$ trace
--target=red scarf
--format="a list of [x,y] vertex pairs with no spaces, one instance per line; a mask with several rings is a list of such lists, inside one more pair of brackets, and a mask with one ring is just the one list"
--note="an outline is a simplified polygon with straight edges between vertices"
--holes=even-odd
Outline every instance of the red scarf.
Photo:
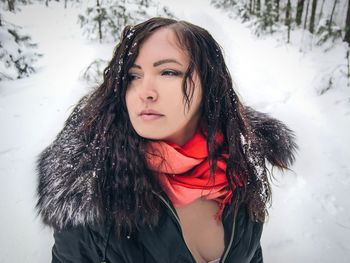
[[[182,207],[192,202],[201,197],[210,200],[218,201],[219,209],[215,219],[221,220],[223,210],[226,204],[231,203],[232,193],[229,188],[225,173],[226,173],[226,162],[220,158],[227,159],[228,155],[224,153],[219,156],[215,173],[214,178],[210,180],[210,168],[209,164],[206,138],[202,136],[199,132],[196,132],[192,138],[183,146],[181,147],[174,143],[160,141],[156,142],[149,142],[146,158],[150,169],[159,175],[160,184],[169,197],[175,207]],[[223,138],[222,134],[217,134],[215,138],[216,142],[221,142]]]

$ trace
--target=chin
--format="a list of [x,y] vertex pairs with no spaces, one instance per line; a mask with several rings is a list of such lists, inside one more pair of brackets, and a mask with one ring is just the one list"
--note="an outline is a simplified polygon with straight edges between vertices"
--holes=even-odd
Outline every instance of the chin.
[[158,135],[154,132],[137,132],[139,136],[145,139],[152,140],[165,140],[166,137],[164,136]]

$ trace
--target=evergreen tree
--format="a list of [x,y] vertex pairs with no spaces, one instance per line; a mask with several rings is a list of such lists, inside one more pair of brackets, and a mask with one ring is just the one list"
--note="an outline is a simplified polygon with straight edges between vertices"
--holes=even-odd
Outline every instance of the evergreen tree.
[[28,0],[16,0],[18,1],[12,0],[0,0],[0,8],[4,10],[12,12],[16,12],[18,10],[18,6],[19,4],[23,5],[27,4]]
[[13,0],[8,0],[7,3],[8,1],[8,5],[9,11],[14,11],[15,10],[14,3],[15,5],[15,1]]
[[254,7],[255,1],[254,0],[250,0],[249,3],[249,10],[250,14],[254,14]]
[[305,31],[307,26],[308,14],[309,8],[310,0],[307,0],[307,4],[305,16],[304,23],[304,29]]
[[320,12],[319,15],[318,22],[320,22],[320,19],[321,21],[323,15],[323,11],[325,0],[323,0],[321,6]]
[[346,19],[345,32],[344,41],[346,41],[349,45],[350,47],[350,0],[348,0],[347,14]]
[[279,12],[280,4],[280,0],[275,0],[274,6],[275,14],[276,14],[275,17],[275,22],[278,22],[279,20]]
[[[0,80],[11,80],[21,78],[28,76],[35,71],[35,63],[41,55],[35,51],[37,44],[33,43],[28,35],[22,32],[21,27],[14,24],[10,23],[0,14]],[[1,8],[7,11],[13,12],[17,12],[18,10],[14,0],[8,1],[1,0]],[[26,1],[20,0],[19,3],[23,4]]]
[[[236,5],[238,1],[236,0],[211,0],[211,5],[212,5],[217,8],[228,9],[226,8],[231,8]],[[252,1],[256,1],[254,0],[249,0]]]
[[[88,7],[84,15],[79,15],[79,20],[85,34],[91,39],[99,40],[101,42],[112,41],[116,43],[123,29],[126,25],[133,25],[145,20],[153,16],[174,17],[172,13],[165,7],[161,7],[150,0],[132,0],[120,2],[121,1],[103,0],[96,0],[95,5]],[[82,76],[87,82],[93,86],[101,82],[103,70],[108,63],[102,59],[98,59],[91,62],[91,64],[87,67]]]
[[[296,1],[286,0],[239,0],[212,0],[211,3],[220,8],[227,10],[231,13],[237,14],[244,21],[250,20],[249,26],[251,26],[254,33],[260,35],[267,32],[272,33],[281,30],[287,30],[287,42],[290,42],[290,36],[294,23],[299,27],[303,26],[304,30],[309,31],[312,35],[316,35],[316,38],[309,38],[316,40],[315,44],[324,44],[328,39],[334,42],[341,38],[350,44],[350,0],[334,0],[331,3],[324,0],[319,1],[315,0],[300,0]],[[336,8],[341,4],[346,11],[345,5],[348,4],[347,15],[345,25],[339,25],[339,21],[345,20],[345,15],[342,17],[336,13]],[[296,3],[296,15],[292,14],[293,10],[293,3]],[[280,15],[281,11],[285,12],[285,16],[281,20]],[[324,13],[329,13],[325,20]],[[283,22],[286,27],[279,27]]]
[[329,26],[330,28],[333,23],[334,14],[336,7],[336,6],[338,2],[338,0],[334,0],[334,2],[330,18],[329,21],[330,19]]
[[265,5],[261,13],[261,15],[256,21],[254,27],[255,25],[255,30],[254,30],[257,35],[259,35],[265,32],[267,32],[272,33],[276,31],[278,21],[277,23],[276,19],[277,15],[277,11],[275,5],[275,0],[265,0]]
[[22,33],[20,27],[13,24],[8,23],[1,19],[0,32],[0,80],[11,80],[21,78],[28,76],[35,71],[34,64],[41,55],[35,52],[34,49],[38,46],[32,42],[30,37]]
[[260,17],[261,7],[261,1],[260,0],[256,0],[256,9],[255,14],[259,17]]
[[165,8],[158,10],[158,5],[148,0],[133,0],[127,1],[100,0],[96,0],[95,4],[90,6],[86,9],[85,14],[79,14],[79,20],[80,24],[83,29],[83,33],[88,36],[89,39],[99,40],[100,42],[107,41],[117,41],[123,29],[126,25],[133,24],[143,21],[153,16],[159,15],[163,16],[172,17],[172,14]]
[[317,42],[318,46],[324,43],[329,39],[333,42],[338,39],[342,39],[342,31],[340,27],[334,22],[334,15],[336,7],[338,0],[334,0],[332,10],[329,18],[327,19],[321,19],[317,32],[317,34],[319,38]]
[[296,19],[296,23],[299,27],[302,21],[302,16],[304,4],[305,0],[298,0],[297,7]]
[[309,31],[312,33],[314,33],[315,21],[315,17],[317,5],[317,0],[313,0],[312,5],[311,15],[309,27]]
[[288,0],[286,10],[286,15],[285,24],[287,27],[287,33],[288,31],[287,38],[287,43],[291,42],[290,41],[290,37],[291,25],[292,21],[291,23],[291,4],[290,0]]

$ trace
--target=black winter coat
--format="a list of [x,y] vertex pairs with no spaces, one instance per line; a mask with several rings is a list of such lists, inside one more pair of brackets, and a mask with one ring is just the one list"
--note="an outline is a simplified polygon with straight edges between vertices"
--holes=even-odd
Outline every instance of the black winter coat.
[[[103,221],[98,204],[92,201],[99,178],[95,176],[94,171],[87,169],[89,160],[80,149],[83,142],[81,134],[77,134],[76,127],[81,124],[80,111],[85,102],[83,98],[66,122],[64,128],[58,135],[55,141],[42,152],[38,160],[38,172],[39,176],[37,209],[45,224],[54,228],[55,243],[52,252],[52,262],[77,263],[98,263],[102,262],[123,263],[196,263],[184,240],[176,211],[165,193],[161,194],[154,193],[161,201],[160,219],[158,225],[152,229],[145,227],[130,235],[122,235],[119,239],[114,230],[113,221]],[[260,239],[262,231],[262,224],[250,220],[246,207],[242,204],[234,215],[235,209],[229,205],[225,207],[222,218],[224,229],[224,235],[225,249],[220,262],[231,263],[259,263],[263,261]],[[282,123],[277,120],[248,108],[247,113],[256,134],[260,139],[263,145],[262,149],[269,149],[264,153],[267,160],[277,160],[287,166],[293,162],[296,146],[293,133]]]
[[[102,262],[121,263],[196,263],[189,250],[183,238],[179,222],[175,210],[166,196],[158,196],[162,199],[164,213],[161,213],[159,224],[153,229],[145,228],[133,235],[129,235],[118,238],[113,232],[113,226],[109,224],[72,227],[60,230],[54,232],[55,244],[52,251],[53,262],[86,263],[98,263]],[[233,210],[228,204],[223,213],[222,221],[224,228],[225,238],[225,249],[220,262],[259,263],[263,262],[260,240],[262,229],[262,224],[250,221],[245,207],[241,206],[236,215],[236,220],[231,219]],[[231,231],[234,227],[235,231]]]

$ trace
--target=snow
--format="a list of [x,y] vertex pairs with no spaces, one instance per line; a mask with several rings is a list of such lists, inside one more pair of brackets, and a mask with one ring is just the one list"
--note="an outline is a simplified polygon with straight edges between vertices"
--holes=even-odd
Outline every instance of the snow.
[[[276,263],[315,262],[322,263],[331,262],[344,263],[350,260],[350,201],[347,197],[350,184],[349,144],[350,110],[349,87],[335,73],[335,87],[322,95],[318,95],[323,77],[332,74],[331,70],[344,63],[344,45],[340,44],[328,52],[316,46],[300,52],[298,45],[285,45],[276,37],[258,39],[245,26],[203,1],[177,1],[163,0],[178,17],[208,29],[222,46],[238,92],[246,104],[280,119],[295,130],[300,148],[293,170],[282,174],[274,170],[275,179],[273,183],[273,201],[268,222],[265,226],[262,241],[265,262]],[[1,215],[0,262],[49,262],[51,257],[52,231],[42,225],[34,210],[36,200],[35,191],[36,184],[35,161],[40,151],[51,142],[62,127],[73,106],[81,96],[89,91],[89,87],[81,79],[82,72],[93,60],[99,58],[110,59],[114,45],[91,43],[83,37],[77,22],[78,9],[73,8],[63,9],[63,3],[50,2],[49,9],[43,5],[30,5],[22,7],[22,11],[15,14],[4,13],[7,19],[21,25],[39,45],[38,49],[44,56],[38,61],[40,70],[29,78],[0,82],[0,121],[2,125],[0,140],[1,201],[0,205]],[[304,38],[299,31],[292,33],[292,43]]]

